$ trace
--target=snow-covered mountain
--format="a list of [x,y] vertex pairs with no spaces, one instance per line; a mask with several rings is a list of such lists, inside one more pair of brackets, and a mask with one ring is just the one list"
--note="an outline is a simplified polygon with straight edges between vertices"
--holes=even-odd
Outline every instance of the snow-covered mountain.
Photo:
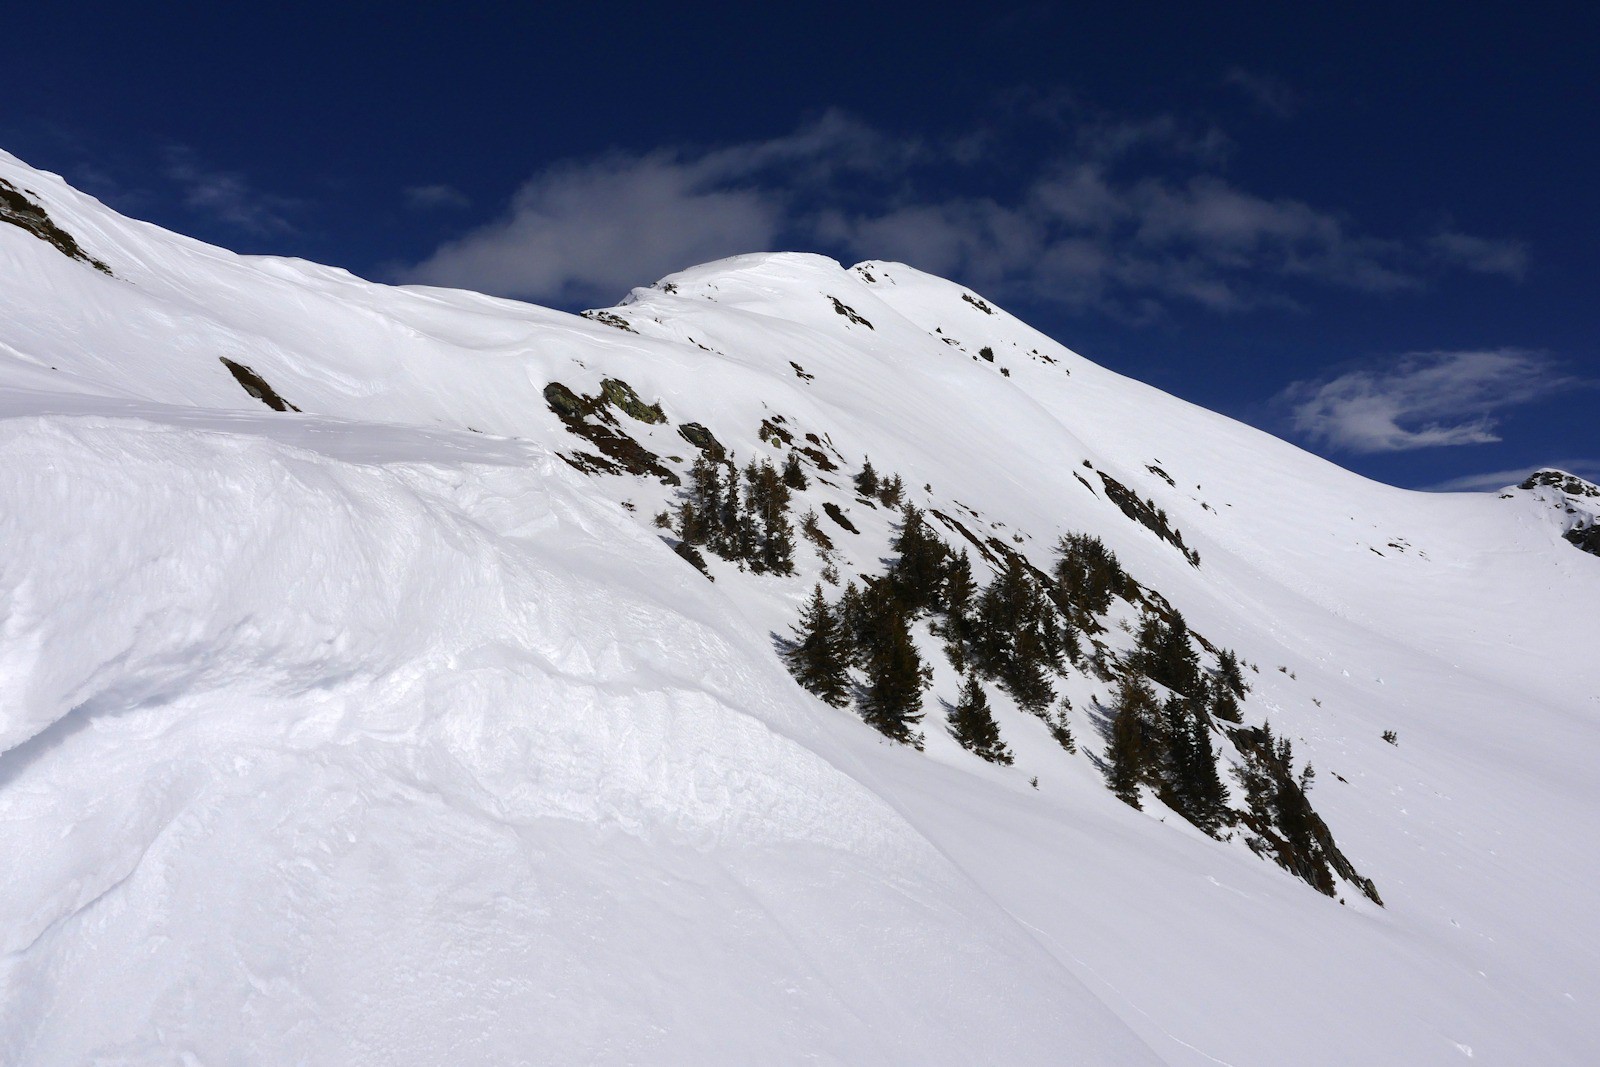
[[[969,290],[900,265],[759,254],[691,268],[585,318],[460,291],[385,287],[303,261],[241,256],[135,222],[0,152],[0,848],[0,1061],[8,1063],[328,1062],[1353,1063],[1594,1063],[1598,1057],[1600,749],[1600,488],[1557,471],[1496,494],[1418,494],[1369,482],[1279,440],[1095,366]],[[843,702],[825,703],[791,678],[793,629],[816,593],[835,609],[849,587],[929,590],[900,568],[908,525],[945,565],[965,551],[978,595],[1012,577],[1022,597],[951,654],[953,609],[939,593],[902,617],[927,679],[909,746],[871,728],[873,666],[854,667]],[[1160,752],[1116,795],[1118,692],[1151,677],[1148,745],[1163,746],[1161,714],[1189,715],[1225,793],[1197,820]],[[963,690],[962,666],[981,683],[1012,763],[986,761],[956,742],[946,723]],[[1066,535],[1113,553],[1122,573],[1091,606],[1059,565]],[[749,468],[742,520],[707,532],[705,480]],[[1043,673],[1048,700],[1005,673],[1024,638],[1072,642]],[[1182,617],[1196,677],[1176,682],[1147,647]],[[1237,724],[1216,709],[1230,654],[1241,662]],[[1008,618],[1036,614],[998,650],[981,648]],[[890,490],[857,487],[868,460]]]

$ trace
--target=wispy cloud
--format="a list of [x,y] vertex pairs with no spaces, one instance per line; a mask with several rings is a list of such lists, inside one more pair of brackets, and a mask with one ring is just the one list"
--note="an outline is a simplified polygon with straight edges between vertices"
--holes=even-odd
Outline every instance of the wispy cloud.
[[241,173],[214,169],[205,165],[192,149],[176,145],[165,152],[163,171],[167,178],[179,186],[185,205],[239,229],[259,235],[289,233],[297,231],[287,217],[300,206],[297,200],[257,190]]
[[1440,258],[1451,265],[1480,273],[1500,275],[1520,281],[1525,276],[1528,265],[1527,247],[1521,242],[1483,238],[1457,232],[1446,231],[1435,235],[1430,241],[1430,246]]
[[[1129,121],[1091,112],[1066,96],[1015,101],[1012,108],[1062,145],[1025,174],[998,184],[985,179],[1006,152],[1006,130],[981,130],[939,141],[890,135],[835,111],[782,137],[707,149],[677,147],[564,162],[537,174],[518,190],[502,218],[441,246],[398,278],[557,302],[612,300],[630,288],[705,259],[778,247],[816,250],[853,258],[893,259],[995,291],[1136,319],[1182,303],[1224,312],[1293,302],[1292,287],[1309,283],[1382,293],[1418,288],[1446,269],[1512,274],[1518,248],[1457,232],[1414,240],[1373,235],[1336,211],[1244,188],[1221,173],[1231,142],[1216,128],[1163,115]],[[950,194],[979,184],[996,186],[994,195]]]
[[1515,349],[1411,353],[1385,367],[1352,370],[1332,378],[1292,383],[1278,398],[1290,408],[1292,428],[1312,442],[1356,453],[1396,452],[1422,448],[1499,442],[1496,417],[1506,410],[1583,384],[1543,354]]
[[1283,80],[1268,74],[1250,71],[1240,67],[1232,67],[1223,78],[1224,84],[1237,89],[1261,110],[1277,118],[1288,118],[1296,112],[1300,105],[1299,95]]
[[1455,477],[1426,487],[1424,491],[1439,492],[1484,492],[1497,490],[1520,483],[1536,470],[1547,468],[1559,469],[1593,481],[1600,480],[1600,459],[1575,459],[1569,458],[1551,462]]
[[419,210],[440,209],[462,209],[470,206],[471,200],[462,192],[447,184],[431,184],[409,187],[402,191],[408,207]]

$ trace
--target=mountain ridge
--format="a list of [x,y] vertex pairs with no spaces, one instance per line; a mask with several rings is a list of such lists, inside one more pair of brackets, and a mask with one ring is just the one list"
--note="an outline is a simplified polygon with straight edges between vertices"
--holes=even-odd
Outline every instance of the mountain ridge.
[[[469,293],[376,286],[329,267],[225,253],[119,217],[5,156],[0,175],[34,195],[111,277],[12,227],[0,226],[0,266],[11,295],[0,350],[13,448],[7,544],[29,545],[6,573],[14,599],[70,531],[29,518],[31,508],[64,499],[68,514],[99,514],[96,492],[131,505],[101,480],[90,493],[29,476],[53,463],[81,477],[159,438],[175,451],[150,461],[144,487],[203,463],[245,531],[273,515],[274,476],[229,488],[222,441],[268,471],[309,447],[312,480],[383,482],[340,535],[359,559],[359,530],[384,543],[383,514],[412,514],[410,535],[435,546],[416,566],[454,572],[452,537],[501,526],[507,561],[523,560],[517,530],[546,522],[495,498],[533,498],[547,483],[572,499],[553,527],[587,547],[571,553],[546,537],[527,550],[543,575],[590,575],[589,553],[629,577],[609,581],[620,617],[663,598],[740,637],[720,669],[786,686],[764,635],[784,635],[827,559],[801,542],[794,577],[755,574],[712,557],[708,584],[661,543],[652,516],[681,502],[682,487],[626,473],[584,476],[555,462],[587,448],[545,400],[553,383],[589,398],[615,380],[666,420],[656,425],[608,405],[605,417],[684,480],[697,446],[678,427],[698,424],[740,458],[782,459],[810,434],[835,471],[807,459],[807,475],[861,533],[833,526],[841,577],[870,572],[896,530],[894,515],[847,484],[865,459],[904,480],[908,498],[999,542],[1046,570],[1060,534],[1094,534],[1210,641],[1257,662],[1245,723],[1269,721],[1323,772],[1311,797],[1360,871],[1384,889],[1383,912],[1348,893],[1343,909],[1237,848],[1212,842],[1146,796],[1146,815],[1130,812],[1102,787],[1091,709],[1106,687],[1079,669],[1062,678],[1081,755],[1065,754],[1038,719],[995,697],[1016,766],[992,768],[945,738],[936,700],[955,697],[952,674],[936,669],[922,755],[883,745],[851,716],[792,691],[764,698],[762,720],[836,768],[827,789],[885,805],[950,867],[906,867],[943,885],[944,914],[988,915],[967,959],[1042,952],[1054,962],[1029,964],[1041,990],[1066,989],[1051,966],[1089,986],[1067,995],[1071,1019],[1031,1023],[998,1007],[999,967],[942,961],[1017,1040],[1020,1059],[1041,1058],[1083,1019],[1101,1059],[1455,1062],[1463,1044],[1492,1059],[1581,1062],[1592,1043],[1561,995],[1597,988],[1592,960],[1554,945],[1560,931],[1595,929],[1586,861],[1562,854],[1560,817],[1595,807],[1579,758],[1595,740],[1594,561],[1563,541],[1566,520],[1533,492],[1432,496],[1377,486],[1287,444],[1109,372],[1026,327],[981,294],[898,265],[772,253],[679,271],[587,319]],[[129,667],[184,653],[140,650],[197,595],[216,595],[245,565],[210,572],[199,554],[185,582],[130,586],[87,550],[75,553],[78,597],[103,588],[165,608],[109,643],[98,667],[57,663],[65,694],[43,706],[26,694],[8,703],[5,737],[32,739],[86,691],[115,704],[148,680]],[[569,637],[532,643],[490,598],[484,649],[448,637],[424,667],[404,668],[386,630],[347,669],[406,692],[408,671],[445,688],[457,670],[568,671],[635,655],[643,634],[620,641],[594,616],[571,616]],[[40,941],[11,959],[5,982],[42,1007],[32,1054],[65,1040],[72,1018],[47,1009],[88,979],[44,979],[67,956]],[[133,714],[187,729],[193,707],[268,699],[237,678],[143,690]],[[956,1060],[959,1048],[922,991],[885,1004],[892,1031],[930,1027],[921,1055]],[[742,870],[751,885],[777,886],[826,929],[844,929],[825,892],[808,896],[742,853],[696,871]],[[98,648],[93,625],[48,632],[45,612],[11,612],[6,647]],[[673,794],[642,821],[643,861],[669,869],[674,829],[694,800]],[[589,987],[613,1024],[674,1017],[592,970]],[[1117,506],[1104,476],[1166,515],[1200,563]],[[201,622],[207,653],[268,665],[270,644]],[[807,1049],[831,1047],[773,998],[753,1009]],[[230,971],[195,955],[153,977],[177,990],[200,972],[238,989]],[[271,411],[221,360],[234,360],[306,414]],[[750,754],[737,746],[688,778],[715,792]],[[99,727],[67,735],[43,762],[63,774]],[[649,897],[661,930],[716,929],[665,919],[693,896]],[[794,956],[768,951],[746,975],[756,983],[794,970]],[[168,509],[227,544],[217,520],[168,495]],[[126,538],[168,545],[154,506]],[[767,1045],[726,1018],[712,1028],[753,1054]],[[680,1019],[662,1050],[708,1050]],[[215,901],[200,890],[125,901],[131,916],[157,900]],[[599,704],[616,722],[629,704],[596,681]],[[593,785],[548,786],[546,799],[573,804]],[[369,881],[325,869],[315,883],[328,891]],[[836,945],[832,974],[873,969]],[[609,767],[576,724],[559,736]],[[516,762],[495,764],[497,787],[517,793]],[[300,566],[328,580],[311,539]],[[1000,932],[1013,920],[1032,943],[1020,950]],[[11,653],[14,672],[38,680],[42,668]],[[623,881],[592,883],[599,896],[622,900]],[[911,1045],[888,1043],[879,1058],[912,1060]],[[850,885],[872,886],[868,848]],[[286,606],[264,597],[251,614],[267,620]],[[91,935],[75,910],[56,928]],[[268,702],[283,715],[304,714],[280,694]],[[240,840],[275,841],[248,820]],[[606,859],[604,834],[578,851]],[[417,603],[446,603],[422,581]],[[437,533],[428,507],[453,518]],[[216,1051],[228,1038],[193,1030]],[[1131,647],[1110,619],[1106,639]]]

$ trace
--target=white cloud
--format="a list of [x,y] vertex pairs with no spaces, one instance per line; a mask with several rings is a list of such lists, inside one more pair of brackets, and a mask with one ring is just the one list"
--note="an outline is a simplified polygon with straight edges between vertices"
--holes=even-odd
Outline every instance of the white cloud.
[[1441,232],[1431,239],[1431,247],[1446,263],[1479,273],[1502,275],[1520,281],[1525,275],[1528,264],[1527,246],[1515,241],[1487,239],[1456,232]]
[[180,146],[169,148],[165,153],[164,171],[167,178],[178,184],[188,207],[208,214],[225,223],[255,234],[291,233],[297,228],[286,217],[300,205],[295,199],[258,191],[240,173],[217,170],[204,166],[192,150]]
[[1285,82],[1273,76],[1233,66],[1224,77],[1224,84],[1239,89],[1260,109],[1277,118],[1288,118],[1299,108],[1300,100],[1298,94]]
[[766,191],[722,187],[721,168],[707,157],[688,161],[673,153],[659,152],[643,157],[617,156],[554,168],[522,186],[507,216],[443,246],[405,275],[405,281],[476,289],[493,293],[578,303],[615,300],[631,287],[695,263],[739,253],[772,249],[784,210],[777,197]]
[[404,190],[404,196],[409,207],[419,210],[438,209],[461,209],[470,206],[471,200],[464,194],[448,184],[432,184],[409,187]]
[[1394,452],[1430,447],[1498,442],[1496,414],[1580,384],[1541,354],[1516,349],[1410,353],[1386,368],[1354,370],[1330,379],[1292,383],[1279,397],[1290,406],[1292,428],[1314,442],[1358,453]]
[[[1002,196],[951,195],[950,185],[972,185],[1003,155],[1003,132],[984,131],[939,142],[890,135],[833,111],[785,136],[703,150],[672,148],[641,154],[619,153],[552,166],[522,185],[502,218],[441,246],[399,279],[562,303],[615,300],[630,288],[707,259],[780,247],[907,263],[993,290],[1136,318],[1172,302],[1225,311],[1293,302],[1284,287],[1308,282],[1383,293],[1415,288],[1446,267],[1504,272],[1509,261],[1501,244],[1463,234],[1436,235],[1431,245],[1368,235],[1337,214],[1290,198],[1261,196],[1215,173],[1226,137],[1167,116],[1134,122],[1095,117],[1068,100],[1050,103],[1063,149]],[[1137,168],[1150,155],[1160,156],[1157,176]]]

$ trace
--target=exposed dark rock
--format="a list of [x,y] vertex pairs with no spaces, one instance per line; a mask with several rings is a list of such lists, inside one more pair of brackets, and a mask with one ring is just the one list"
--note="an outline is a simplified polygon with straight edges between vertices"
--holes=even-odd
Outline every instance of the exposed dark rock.
[[659,403],[646,405],[631,386],[619,379],[607,378],[602,380],[601,391],[604,400],[636,420],[650,424],[659,424],[667,422],[666,417]]
[[[552,382],[543,390],[547,403],[569,432],[585,440],[599,452],[600,457],[581,452],[562,458],[585,473],[630,474],[652,476],[669,485],[681,485],[679,476],[661,464],[660,458],[617,427],[597,420],[599,416],[604,416],[608,398],[603,384],[601,397],[582,397],[560,383]],[[638,401],[631,389],[626,392]]]
[[793,434],[782,426],[782,416],[775,416],[763,420],[758,429],[758,435],[762,440],[774,445],[775,447],[782,444],[792,444],[794,439]]
[[626,319],[612,312],[601,310],[590,310],[582,313],[584,317],[596,322],[626,331],[636,333]]
[[1296,779],[1291,766],[1281,757],[1286,746],[1274,746],[1271,733],[1261,727],[1245,727],[1226,731],[1250,768],[1257,772],[1264,792],[1251,807],[1237,813],[1238,818],[1252,833],[1247,842],[1256,853],[1271,857],[1279,865],[1328,896],[1336,896],[1335,874],[1360,888],[1364,895],[1382,907],[1382,900],[1373,881],[1361,875],[1339,849],[1327,825],[1311,807],[1301,780]]
[[1596,522],[1584,527],[1576,527],[1568,531],[1563,535],[1566,540],[1582,551],[1595,555],[1600,557],[1600,522]]
[[850,322],[865,326],[869,329],[874,329],[872,323],[857,313],[854,309],[842,303],[837,297],[829,297],[837,314],[846,317]]
[[1546,468],[1535,472],[1519,485],[1520,489],[1529,490],[1541,487],[1554,488],[1574,496],[1600,498],[1600,487],[1569,473],[1552,468]]
[[725,449],[708,428],[701,424],[691,422],[678,425],[678,432],[684,439],[714,459],[720,460],[725,454]]
[[548,404],[557,415],[564,418],[581,419],[589,413],[589,405],[569,388],[558,382],[552,382],[545,387],[543,394]]
[[104,262],[88,254],[71,234],[60,228],[50,217],[45,209],[4,179],[0,179],[0,221],[16,226],[51,245],[70,258],[111,276],[112,272]]
[[[837,464],[825,453],[819,448],[802,446],[796,450],[808,458],[821,470],[830,472],[838,469]],[[815,435],[807,434],[808,439],[815,440]]]
[[226,357],[218,357],[245,391],[274,410],[279,412],[290,411],[298,412],[302,410],[285,400],[258,374],[249,367],[231,360]]
[[1107,497],[1129,518],[1145,526],[1162,539],[1180,550],[1192,566],[1199,567],[1199,553],[1189,549],[1184,543],[1181,533],[1171,526],[1164,511],[1156,508],[1151,501],[1142,500],[1124,484],[1103,472],[1096,471],[1104,485]]
[[830,501],[823,504],[824,511],[834,522],[844,529],[854,534],[861,533],[850,521],[841,508],[836,504]]
[[968,293],[962,293],[962,299],[975,307],[984,313],[990,315],[994,314],[993,309],[983,300]]

